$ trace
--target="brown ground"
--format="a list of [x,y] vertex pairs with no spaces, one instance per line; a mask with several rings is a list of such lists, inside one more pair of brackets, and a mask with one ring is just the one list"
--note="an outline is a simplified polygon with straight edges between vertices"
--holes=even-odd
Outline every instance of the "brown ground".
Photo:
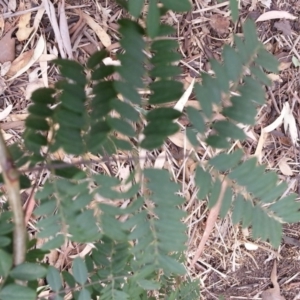
[[[288,300],[300,299],[300,231],[299,224],[284,227],[285,238],[279,250],[275,251],[266,243],[251,240],[251,234],[231,224],[230,215],[224,220],[218,221],[195,270],[189,269],[190,276],[201,280],[202,299],[261,299],[261,292],[272,286],[270,279],[274,258],[278,256],[278,280],[282,295]],[[210,71],[209,58],[219,59],[223,45],[232,43],[232,33],[241,33],[241,24],[247,16],[255,20],[265,12],[271,10],[285,11],[295,16],[300,14],[300,1],[284,0],[273,0],[269,9],[267,0],[256,3],[249,0],[240,0],[240,20],[235,27],[228,19],[228,3],[220,3],[215,0],[193,0],[193,11],[184,15],[170,14],[163,20],[179,29],[176,36],[180,44],[182,74],[180,78],[187,88],[193,78],[199,79],[199,71]],[[267,92],[268,104],[259,111],[257,125],[250,129],[251,135],[242,146],[250,154],[255,153],[261,128],[267,126],[277,118],[285,101],[289,101],[298,128],[300,98],[298,97],[299,79],[298,68],[292,63],[292,59],[300,61],[298,33],[300,29],[299,17],[293,20],[278,19],[257,22],[257,31],[262,42],[266,44],[267,49],[279,59],[281,70],[279,76],[272,74],[273,86]],[[182,154],[183,148],[170,142],[166,151],[169,157],[166,163],[168,168],[172,168],[176,177],[182,184],[187,203],[186,208],[189,213],[186,223],[189,227],[190,242],[188,255],[191,260],[202,236],[207,215],[206,204],[195,200],[195,191],[189,183],[194,169],[193,161],[175,159],[175,154]],[[292,145],[289,135],[284,132],[283,128],[279,128],[266,139],[261,155],[263,161],[269,168],[277,171],[281,179],[287,181],[291,191],[300,192],[299,177],[298,148]],[[25,99],[28,74],[25,72],[10,82],[0,81],[0,109],[6,108],[9,104],[13,104],[13,110],[1,125],[5,132],[7,141],[18,139],[23,127],[22,121],[26,116],[26,109],[30,101]],[[111,44],[108,48],[111,52],[111,58],[119,50],[118,39],[116,32],[117,21],[123,13],[112,1],[66,0],[69,5],[78,6],[100,24],[111,38]],[[74,49],[74,59],[83,63],[96,48],[103,48],[103,42],[98,38],[93,30],[81,23],[77,13],[72,9],[66,11],[70,31],[73,26],[83,26],[73,38],[71,43]],[[25,49],[26,41],[16,41],[16,58],[20,55],[21,51],[35,49],[36,42],[42,32],[47,38],[47,53],[55,53],[54,46],[57,50],[56,37],[46,14],[44,14],[36,34]],[[5,33],[20,21],[17,16],[0,21],[0,29]],[[58,79],[57,70],[51,66],[46,72],[49,86]],[[58,267],[64,260],[57,252],[48,259]],[[14,4],[14,0],[0,0],[0,11],[8,14],[13,11],[6,10],[5,1]],[[214,154],[200,149],[199,156],[209,156]],[[78,249],[66,247],[66,256]],[[36,6],[41,5],[41,0],[34,0],[31,5]],[[287,158],[286,164],[281,164],[283,156]],[[36,11],[31,14],[31,23],[36,15]],[[36,64],[30,68],[30,72],[37,68]],[[249,250],[251,241],[254,248]],[[25,202],[28,196],[25,191]],[[17,0],[17,10],[20,5]],[[249,9],[253,3],[253,10]],[[181,174],[185,170],[185,177]]]

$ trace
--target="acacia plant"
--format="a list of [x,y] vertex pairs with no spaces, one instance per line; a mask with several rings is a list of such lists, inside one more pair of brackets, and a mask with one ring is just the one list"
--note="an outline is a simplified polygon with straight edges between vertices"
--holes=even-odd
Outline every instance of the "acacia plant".
[[[140,163],[141,156],[161,147],[171,135],[180,130],[176,120],[184,113],[191,124],[186,129],[186,136],[195,148],[201,143],[224,150],[204,164],[194,150],[193,157],[198,164],[195,175],[195,185],[199,190],[198,201],[207,200],[210,209],[221,198],[220,217],[224,217],[231,208],[233,224],[241,222],[243,227],[251,227],[253,239],[268,240],[275,248],[281,243],[282,223],[300,221],[299,204],[295,200],[295,194],[281,197],[287,187],[284,182],[279,183],[276,173],[266,171],[264,166],[258,164],[256,158],[250,158],[242,151],[232,146],[234,141],[245,139],[245,133],[238,124],[254,125],[258,106],[266,103],[264,86],[271,85],[266,72],[278,72],[278,63],[257,38],[255,25],[250,20],[243,23],[241,34],[234,36],[234,46],[224,46],[221,61],[210,60],[213,75],[201,73],[201,83],[196,83],[194,91],[202,109],[189,107],[182,113],[166,104],[178,100],[184,91],[182,83],[174,79],[181,71],[177,64],[180,59],[177,42],[171,37],[175,29],[159,21],[170,10],[183,13],[191,8],[189,0],[148,0],[146,17],[141,13],[146,1],[142,0],[117,1],[131,16],[118,21],[121,50],[117,55],[120,66],[105,65],[102,60],[109,55],[103,50],[92,55],[85,66],[73,61],[59,59],[53,62],[59,66],[63,80],[56,82],[54,87],[39,89],[33,93],[22,141],[6,146],[0,134],[0,158],[8,206],[4,204],[0,217],[0,250],[1,300],[62,299],[66,296],[70,299],[199,299],[199,285],[185,276],[185,257],[187,230],[182,221],[185,215],[183,208],[185,200],[177,194],[181,188],[172,179],[167,170],[144,168]],[[20,198],[20,190],[31,186],[26,176],[30,172],[45,172],[49,175],[35,193],[36,207],[34,214],[36,232],[34,238],[28,239]],[[60,247],[69,241],[85,246],[93,244],[91,251],[83,257],[76,257],[69,268],[63,271],[47,264],[44,258],[49,251]],[[120,159],[119,152],[126,153],[132,174],[124,180],[90,169],[88,158],[93,155],[109,165],[112,159]],[[70,157],[77,158],[78,165],[52,159],[59,149]],[[213,121],[214,107],[224,116],[223,120]],[[236,2],[231,0],[233,22],[237,21]],[[149,97],[141,96],[138,90],[148,88],[151,92]],[[120,206],[118,200],[126,200],[127,206]],[[36,246],[37,240],[45,241],[40,248]]]

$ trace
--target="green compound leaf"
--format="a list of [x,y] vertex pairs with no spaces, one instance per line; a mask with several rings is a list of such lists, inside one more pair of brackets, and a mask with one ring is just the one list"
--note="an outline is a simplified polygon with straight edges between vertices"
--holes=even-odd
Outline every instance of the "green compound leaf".
[[169,102],[180,99],[180,98],[183,93],[183,84],[180,82],[175,81],[171,80],[161,80],[151,83],[149,86],[153,93],[150,97],[149,102],[151,104],[160,104]]
[[251,55],[256,54],[256,53],[261,47],[262,46],[258,39],[257,34],[255,23],[252,20],[248,19],[247,19],[243,25],[243,29],[244,33],[246,50],[249,55]]
[[137,284],[143,288],[143,289],[148,290],[158,290],[160,288],[160,284],[158,282],[142,279],[141,279],[137,281]]
[[91,294],[89,290],[84,288],[84,289],[81,290],[78,297],[78,300],[90,300],[91,298]]
[[220,194],[221,188],[221,183],[219,179],[216,179],[216,180],[213,185],[211,191],[210,198],[209,196],[208,208],[210,209],[214,206],[215,206],[218,200]]
[[141,88],[143,87],[143,81],[142,79],[144,75],[145,71],[142,63],[144,59],[144,57],[140,58],[141,62],[136,56],[135,58],[132,54],[128,54],[127,53],[123,54],[117,55],[117,57],[120,61],[121,65],[122,66],[116,67],[116,70],[127,83],[133,86]]
[[[129,101],[135,104],[140,104],[141,102],[141,98],[139,94],[136,89],[132,86],[131,87],[128,83],[119,81],[115,81],[113,84],[116,91],[117,91],[121,94]],[[116,96],[112,98],[114,98],[117,96],[115,95]]]
[[0,299],[3,300],[35,300],[36,298],[36,292],[28,287],[22,286],[15,284],[9,284],[0,290]]
[[154,78],[168,79],[168,78],[180,75],[181,74],[181,70],[179,67],[170,65],[155,65],[151,70],[149,73],[150,76]]
[[138,121],[139,119],[139,114],[138,112],[133,106],[126,102],[121,101],[116,98],[117,99],[113,99],[110,103],[112,109],[114,109],[121,115],[125,118],[134,122]]
[[206,143],[215,148],[221,149],[226,148],[228,148],[230,144],[224,136],[216,135],[211,135],[206,139]]
[[32,263],[24,263],[22,264],[17,266],[10,272],[10,276],[13,278],[26,281],[37,280],[35,279],[43,278],[47,273],[47,269],[42,266],[38,264]]
[[239,87],[238,91],[240,92],[241,96],[243,99],[243,101],[252,101],[256,102],[260,104],[264,104],[265,102],[265,93],[263,89],[261,84],[250,76],[248,76],[244,78],[244,83],[243,85]]
[[178,43],[174,40],[168,39],[163,39],[155,41],[154,41],[151,46],[151,50],[153,51],[162,52],[169,52],[177,48],[178,47]]
[[196,169],[195,182],[196,184],[199,189],[198,196],[199,200],[201,200],[205,198],[209,192],[211,188],[212,183],[212,179],[210,173],[206,171],[202,168],[199,166],[198,165]]
[[199,146],[199,142],[197,138],[197,132],[194,128],[190,127],[186,128],[186,135],[188,139],[193,146],[197,148]]
[[187,11],[191,9],[191,6],[190,1],[186,0],[162,0],[161,2],[163,3],[166,8],[174,11],[175,12],[183,12]]
[[245,178],[246,177],[254,170],[256,166],[257,160],[256,158],[251,158],[237,166],[229,175],[229,178],[235,180],[241,180],[241,178]]
[[201,112],[200,112],[196,109],[192,107],[187,107],[186,110],[188,117],[190,121],[195,128],[199,133],[204,133],[206,128],[204,120],[202,116]]
[[58,292],[62,287],[62,281],[60,273],[57,269],[51,266],[49,266],[46,278],[48,283],[53,291]]
[[30,105],[28,108],[28,112],[39,117],[49,117],[53,114],[53,110],[48,107],[47,105],[39,103],[35,103],[34,105]]
[[209,61],[211,62],[210,63],[212,68],[215,74],[217,83],[218,83],[218,87],[225,93],[228,93],[229,89],[229,82],[228,80],[226,71],[224,66],[221,65],[217,60],[213,59]]
[[194,88],[197,99],[199,102],[203,111],[207,118],[211,118],[212,114],[212,103],[210,100],[210,90],[206,87],[202,85],[196,84],[195,83],[195,88]]
[[52,96],[56,93],[56,90],[51,88],[44,88],[36,90],[32,93],[31,100],[35,103],[40,103],[44,105],[50,104],[54,104],[55,100],[56,99]]
[[256,63],[264,68],[268,71],[275,73],[278,73],[279,69],[278,70],[279,64],[279,63],[277,59],[266,50],[262,48],[262,49],[259,50],[258,55],[255,61]]
[[[157,0],[150,0],[149,3],[148,13],[146,21],[147,29],[148,34],[150,38],[154,38],[158,35],[160,24],[160,13]],[[144,2],[143,0],[141,1]]]
[[62,271],[62,276],[63,278],[70,287],[73,288],[76,286],[76,282],[73,276],[67,271]]
[[73,60],[59,59],[54,59],[56,60],[51,61],[59,66],[62,66],[67,68],[74,72],[82,72],[84,71],[84,67],[80,64],[77,62]]
[[140,145],[143,148],[148,150],[152,150],[156,148],[158,148],[162,146],[165,140],[166,136],[164,135],[159,135],[156,133],[154,134],[148,134],[142,141]]
[[166,137],[172,135],[178,131],[180,129],[179,128],[178,124],[172,122],[167,120],[159,120],[155,121],[151,121],[150,123],[148,123],[143,132],[146,136],[157,134],[159,133],[159,135],[163,135]]
[[60,124],[63,126],[70,127],[68,128],[81,129],[85,127],[86,121],[83,115],[79,113],[76,113],[67,109],[61,107],[56,111],[55,116],[55,118],[59,124]]
[[234,40],[236,47],[237,51],[238,49],[238,54],[243,64],[248,64],[251,59],[251,54],[248,53],[244,42],[239,36],[235,35],[234,36]]
[[82,258],[78,257],[74,259],[72,267],[72,273],[74,277],[74,278],[79,284],[84,285],[86,282],[88,278],[88,274],[87,269],[85,263]]
[[115,67],[110,65],[106,66],[105,65],[98,67],[92,74],[92,80],[101,80],[111,75],[115,72]]
[[219,215],[220,215],[221,218],[224,218],[227,214],[230,208],[232,202],[233,196],[233,194],[231,188],[227,188],[225,192],[224,197],[223,197],[221,206]]
[[31,182],[27,176],[28,175],[21,174],[19,178],[20,182],[20,187],[21,189],[25,189],[30,188],[31,184]]
[[270,86],[272,82],[259,66],[251,66],[250,69],[251,73],[263,84],[269,86]]
[[244,212],[245,203],[245,199],[239,194],[235,200],[234,202],[234,206],[233,210],[232,219],[233,224],[238,224],[242,219]]
[[[3,248],[10,245],[11,243],[11,239],[9,237],[1,236],[0,237],[0,247]],[[2,272],[1,267],[0,268],[0,272]]]
[[55,169],[55,174],[58,176],[69,179],[82,179],[86,177],[86,175],[83,171],[76,167],[72,165],[69,165],[61,161],[54,161],[52,162],[55,166],[55,164],[61,165],[61,167]]
[[48,122],[44,119],[36,116],[30,115],[31,116],[27,117],[25,123],[26,127],[37,130],[48,131],[50,128]]
[[182,114],[181,112],[175,109],[167,107],[159,107],[161,108],[156,108],[147,113],[146,118],[149,122],[153,121],[164,120],[174,120],[180,117]]
[[138,18],[141,12],[144,5],[144,0],[129,0],[128,3],[128,10],[130,14],[136,18]]
[[243,155],[243,151],[239,149],[229,154],[223,153],[221,153],[209,160],[209,164],[216,168],[218,170],[222,172],[224,172],[236,166],[240,161]]
[[66,91],[64,91],[59,95],[59,99],[61,102],[62,107],[63,107],[73,112],[81,114],[85,109],[85,104],[82,100],[78,98],[74,98],[73,95]]
[[131,125],[127,122],[121,119],[117,118],[108,118],[107,120],[108,124],[112,129],[117,131],[127,136],[131,137],[135,136],[135,131]]
[[252,101],[246,100],[241,97],[235,96],[230,99],[232,103],[232,106],[226,107],[224,108],[222,112],[224,116],[231,118],[231,119],[244,124],[248,124],[250,125],[255,123],[255,117],[257,113],[256,109]]
[[169,65],[179,60],[180,60],[181,57],[179,53],[165,50],[166,51],[160,51],[156,52],[152,58],[150,60],[150,64],[151,62],[154,66],[157,65],[161,65],[166,64],[164,65]]
[[231,15],[233,22],[236,22],[238,19],[238,13],[239,15],[238,6],[238,1],[236,0],[230,0],[229,4],[230,12],[231,10]]
[[85,101],[86,97],[85,91],[83,87],[77,84],[70,83],[66,81],[59,81],[55,83],[55,87],[60,90],[67,92],[72,95],[72,97],[83,102]]
[[232,48],[228,45],[225,45],[223,49],[222,56],[223,56],[226,73],[229,79],[230,80],[234,82],[238,80],[241,75],[242,71],[242,62],[237,52]]
[[5,250],[0,249],[0,276],[4,278],[6,278],[11,268],[13,263],[12,257],[13,256],[4,251]]
[[217,131],[220,136],[225,137],[229,137],[229,138],[242,140],[245,139],[246,136],[242,129],[240,128],[236,125],[230,122],[225,120],[221,120],[214,123],[212,127]]
[[87,82],[86,78],[84,74],[84,67],[80,64],[74,61],[75,60],[55,59],[57,60],[52,61],[59,66],[60,71],[62,75],[63,76],[74,81],[78,84],[82,86],[85,86]]
[[40,216],[50,214],[54,212],[56,208],[56,202],[54,201],[50,201],[42,204],[34,210],[34,214],[37,216]]
[[108,56],[109,56],[109,53],[105,50],[101,50],[96,52],[89,58],[87,63],[87,67],[91,69],[94,69],[97,65],[102,64],[102,60]]
[[166,24],[161,24],[159,30],[158,36],[163,36],[163,37],[174,34],[175,32],[175,30],[173,26]]
[[210,94],[210,101],[214,102],[215,104],[219,104],[221,100],[221,91],[218,85],[218,82],[216,78],[213,78],[209,75],[204,73],[201,75],[202,79],[202,86],[204,86],[209,90]]

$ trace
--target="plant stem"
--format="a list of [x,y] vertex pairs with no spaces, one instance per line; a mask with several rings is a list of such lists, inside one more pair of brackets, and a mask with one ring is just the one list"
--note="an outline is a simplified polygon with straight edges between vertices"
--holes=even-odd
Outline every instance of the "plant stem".
[[8,196],[8,201],[13,213],[14,224],[13,247],[13,257],[14,265],[18,265],[24,262],[25,258],[26,250],[26,230],[24,218],[24,214],[21,203],[20,191],[19,174],[18,170],[15,167],[11,156],[5,143],[5,142],[2,134],[0,130],[0,164]]

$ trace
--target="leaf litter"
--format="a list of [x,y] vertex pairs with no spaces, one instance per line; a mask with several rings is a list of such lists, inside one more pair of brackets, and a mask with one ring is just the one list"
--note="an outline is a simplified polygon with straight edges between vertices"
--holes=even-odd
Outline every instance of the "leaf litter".
[[[221,295],[248,298],[258,290],[245,288],[243,293],[237,288],[230,290],[228,284],[234,287],[242,286],[243,280],[247,280],[247,273],[243,272],[239,276],[235,277],[242,268],[253,262],[261,268],[261,272],[265,272],[263,267],[264,261],[260,260],[261,242],[254,243],[260,247],[252,247],[251,235],[240,237],[240,230],[231,224],[230,219],[218,220],[217,206],[214,212],[205,210],[205,202],[195,199],[192,180],[194,162],[178,159],[178,154],[193,151],[203,162],[215,154],[203,144],[195,150],[184,135],[184,128],[178,137],[171,139],[165,145],[164,150],[157,154],[155,166],[160,168],[165,167],[169,169],[177,182],[182,183],[182,193],[189,200],[187,204],[188,217],[186,221],[189,229],[190,241],[188,256],[197,263],[189,271],[192,277],[201,279],[204,299],[215,299]],[[9,91],[19,79],[32,84],[43,85],[49,79],[49,86],[55,80],[56,73],[49,73],[47,62],[57,56],[70,57],[71,49],[74,60],[86,61],[89,55],[84,49],[86,43],[97,48],[114,46],[112,54],[120,50],[115,33],[118,18],[122,15],[122,11],[110,1],[108,5],[103,1],[98,1],[98,7],[92,3],[84,7],[76,7],[79,1],[66,1],[66,5],[62,7],[54,6],[52,1],[43,0],[41,5],[30,10],[31,16],[24,18],[23,28],[35,28],[24,40],[25,46],[6,62],[18,59],[24,62],[12,71],[15,75],[10,78],[5,93],[16,94]],[[192,82],[185,79],[193,77],[195,82],[199,82],[198,71],[212,72],[207,58],[214,57],[218,59],[220,50],[224,44],[230,43],[231,33],[235,32],[235,28],[228,18],[228,1],[221,3],[212,0],[208,1],[193,1],[193,11],[189,16],[189,20],[179,14],[171,14],[166,21],[171,25],[178,28],[177,37],[184,57],[181,62],[184,83],[187,87]],[[270,6],[270,0],[255,2],[252,10],[258,14],[257,24],[261,38],[269,52],[284,58],[284,51],[291,52],[298,59],[299,48],[294,30],[296,13],[289,4],[277,3],[276,10],[269,14],[265,8]],[[295,177],[299,170],[292,151],[282,147],[283,138],[275,140],[277,152],[268,150],[274,138],[273,131],[269,132],[261,144],[261,161],[273,167],[277,167],[282,180]],[[282,61],[282,70],[279,75],[269,74],[273,81],[272,90],[281,112],[289,98],[284,95],[287,90],[296,90],[295,70],[289,61]],[[23,110],[28,106],[31,89],[17,88],[19,96],[6,119],[5,128],[17,128],[17,132],[22,131],[22,123],[26,115]],[[261,128],[265,128],[274,122],[277,117],[272,102],[268,102],[267,107],[272,113],[263,108],[259,124],[252,128],[246,128],[250,132],[246,143],[237,146],[249,151],[258,148],[256,138],[261,136]],[[298,129],[298,101],[294,106],[289,102],[289,116],[295,121],[282,121],[275,129],[292,141],[290,145],[297,144],[297,137],[291,133]],[[74,22],[70,24],[71,16],[74,12],[78,15],[78,11],[82,13],[84,21],[78,30],[73,40],[64,45],[64,37],[72,37],[71,29]],[[77,251],[73,245],[66,245],[64,252],[73,257],[89,253],[84,249]],[[250,1],[241,0],[240,6],[241,22],[248,13]],[[43,51],[37,49],[44,29],[52,41],[48,44],[44,43]],[[24,15],[15,9],[3,14],[3,29],[9,14],[16,18]],[[200,105],[190,92],[181,109],[189,105]],[[54,255],[53,264],[62,268],[66,267],[68,258],[62,260]],[[142,167],[154,165],[144,158],[147,153],[142,152],[140,156]],[[261,273],[252,277],[259,283],[263,276],[267,284],[267,274]],[[9,41],[19,44],[19,40],[11,36]],[[58,157],[73,161],[60,152]],[[291,278],[295,273],[292,268],[287,275]],[[15,19],[18,31],[21,19]],[[0,40],[0,47],[6,33],[7,28]],[[40,19],[47,20],[41,28]],[[182,169],[186,172],[185,177],[180,176]],[[267,286],[260,286],[260,291],[266,290]],[[266,246],[263,254],[271,250]],[[23,54],[28,52],[27,57],[19,58]],[[298,232],[296,226],[290,233]],[[271,20],[276,20],[272,29]],[[116,168],[121,170],[121,166],[116,164]],[[195,259],[200,252],[200,260]],[[41,83],[40,72],[44,78]],[[10,1],[13,6],[17,1]],[[233,283],[229,278],[236,278]],[[24,12],[28,12],[28,8],[24,8]],[[166,160],[162,155],[168,155]],[[36,57],[32,60],[34,52]],[[256,268],[252,266],[250,271]]]
[[16,28],[11,28],[0,40],[0,50],[1,48],[0,55],[0,63],[4,63],[9,61],[13,61],[15,58],[15,38],[13,35],[14,32]]

